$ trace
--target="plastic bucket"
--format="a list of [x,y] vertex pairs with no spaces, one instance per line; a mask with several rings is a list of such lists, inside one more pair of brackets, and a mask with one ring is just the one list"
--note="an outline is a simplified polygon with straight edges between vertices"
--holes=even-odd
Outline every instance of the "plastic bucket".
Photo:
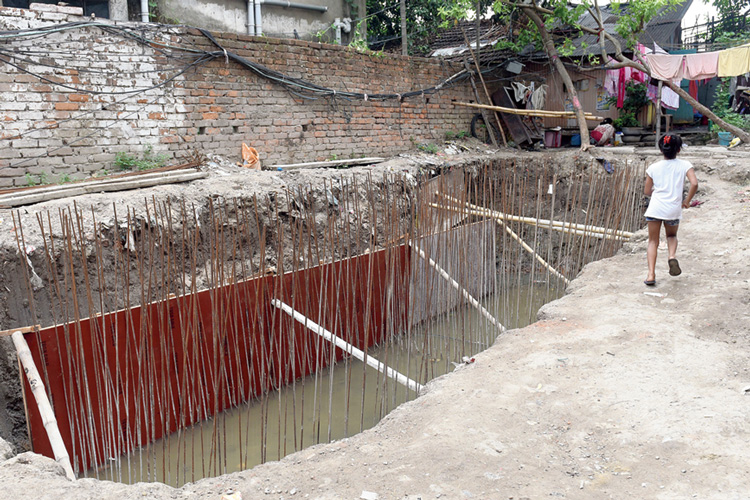
[[561,131],[557,130],[546,130],[545,133],[544,143],[547,148],[559,148],[561,145],[561,135],[562,137]]
[[724,146],[728,146],[732,140],[733,136],[730,132],[722,131],[723,132],[718,132],[718,137],[719,145]]
[[581,138],[580,134],[576,134],[572,136],[570,141],[570,145],[575,147],[576,146],[580,146],[581,144]]

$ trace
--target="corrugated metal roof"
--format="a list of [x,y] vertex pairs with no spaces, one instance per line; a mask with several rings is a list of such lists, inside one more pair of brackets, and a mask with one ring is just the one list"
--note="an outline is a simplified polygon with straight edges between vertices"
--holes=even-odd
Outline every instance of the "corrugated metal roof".
[[[476,50],[476,25],[474,21],[463,21],[453,27],[441,30],[430,44],[431,51],[429,57],[440,57],[451,60],[469,58],[471,61],[470,51],[466,44],[466,38],[471,45],[471,50]],[[507,58],[506,54],[491,48],[507,35],[509,26],[496,24],[488,20],[480,23],[480,46],[482,50],[480,54],[480,64],[484,65]]]
[[[661,46],[672,45],[679,41],[673,38],[680,31],[682,19],[687,10],[692,4],[693,0],[685,0],[672,10],[665,8],[649,22],[645,30],[638,38],[639,42],[652,47],[655,42]],[[623,50],[629,52],[625,40],[615,32],[616,19],[628,13],[628,4],[621,4],[619,10],[614,9],[611,5],[601,7],[605,31],[619,41]],[[586,34],[573,40],[572,44],[578,47],[571,56],[576,57],[587,55],[596,55],[601,53],[598,36]],[[582,26],[597,29],[598,25],[595,19],[588,11],[581,16],[580,22]],[[608,54],[615,54],[615,48],[611,41],[605,41],[605,49]]]

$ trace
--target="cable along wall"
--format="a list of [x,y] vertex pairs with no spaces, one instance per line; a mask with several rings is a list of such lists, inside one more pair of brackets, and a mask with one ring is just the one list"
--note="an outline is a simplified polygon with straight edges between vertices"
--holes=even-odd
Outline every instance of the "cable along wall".
[[424,59],[395,56],[373,57],[343,47],[296,40],[272,39],[153,24],[108,23],[90,20],[0,32],[0,120],[4,124],[0,136],[0,188],[28,184],[28,175],[44,175],[53,182],[66,175],[73,180],[113,168],[117,152],[137,157],[147,151],[179,158],[194,150],[239,158],[243,141],[259,150],[263,163],[292,163],[326,159],[334,155],[343,158],[397,153],[411,147],[412,141],[432,141],[443,137],[445,132],[467,130],[472,112],[452,107],[452,100],[472,100],[470,88],[463,84],[464,70]]
[[[117,211],[111,221],[98,220],[78,206],[38,216],[37,223],[44,240],[23,271],[32,312],[45,329],[25,336],[41,372],[77,474],[124,481],[152,480],[178,484],[276,459],[312,444],[349,436],[373,425],[393,408],[418,394],[385,371],[371,369],[276,306],[281,303],[419,385],[456,368],[492,344],[503,330],[529,324],[541,304],[556,297],[587,262],[612,255],[638,226],[643,169],[619,165],[612,176],[596,170],[560,173],[547,163],[501,161],[478,166],[475,172],[456,170],[415,185],[405,176],[386,176],[380,181],[353,178],[267,198],[208,200],[201,208],[173,200]],[[36,452],[50,453],[33,401],[28,400],[31,437]],[[24,225],[15,219],[19,248],[25,249]],[[34,274],[45,284],[38,290]]]

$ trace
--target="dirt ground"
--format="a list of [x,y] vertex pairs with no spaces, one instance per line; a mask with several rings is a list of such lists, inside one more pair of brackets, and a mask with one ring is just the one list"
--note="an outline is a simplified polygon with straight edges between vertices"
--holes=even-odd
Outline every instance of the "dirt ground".
[[[696,199],[704,203],[684,212],[678,255],[684,273],[677,278],[667,275],[666,248],[660,249],[656,288],[644,287],[646,234],[643,230],[614,257],[591,264],[569,285],[566,296],[542,308],[538,322],[526,328],[507,332],[474,362],[428,384],[423,396],[394,410],[374,428],[356,436],[326,445],[319,445],[247,471],[201,481],[176,489],[158,484],[123,485],[84,479],[71,484],[54,461],[26,452],[0,464],[2,498],[218,499],[235,490],[242,498],[379,499],[476,498],[480,499],[591,498],[654,498],[747,499],[750,495],[750,265],[750,151],[727,152],[724,148],[690,148],[683,157],[694,162],[701,185]],[[654,152],[608,148],[603,154],[655,160]]]

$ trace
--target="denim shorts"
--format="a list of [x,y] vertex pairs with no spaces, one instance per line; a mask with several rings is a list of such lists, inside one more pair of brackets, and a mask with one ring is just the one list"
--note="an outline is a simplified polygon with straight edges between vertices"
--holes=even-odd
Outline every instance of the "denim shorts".
[[659,221],[664,223],[665,225],[670,226],[676,226],[680,224],[680,219],[669,220],[665,220],[656,218],[649,217],[645,217],[646,221],[651,222]]

